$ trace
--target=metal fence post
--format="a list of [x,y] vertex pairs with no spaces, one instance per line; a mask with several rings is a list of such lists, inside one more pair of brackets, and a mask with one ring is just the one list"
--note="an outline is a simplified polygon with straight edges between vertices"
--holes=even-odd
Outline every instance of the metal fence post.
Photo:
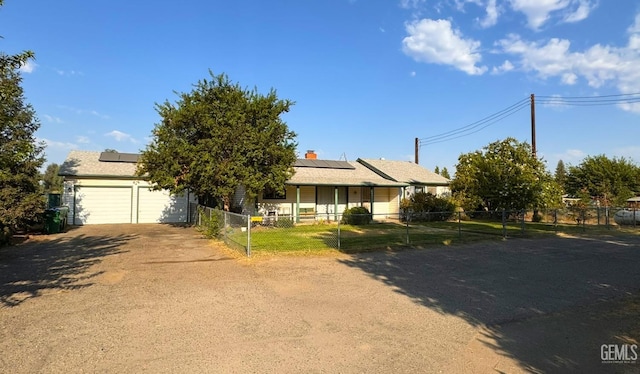
[[226,223],[228,219],[229,215],[228,212],[224,211],[223,210],[223,214],[225,223],[224,237],[225,243],[228,239],[228,231],[226,227]]
[[410,243],[409,226],[410,212],[407,211],[405,219],[406,220],[406,224],[405,226],[406,228],[405,233],[406,231],[406,236],[405,241],[407,245]]
[[341,248],[341,232],[340,221],[342,220],[338,220],[337,225],[337,245],[339,251]]
[[245,216],[245,217],[247,221],[247,257],[251,257],[251,220],[249,215]]
[[506,237],[506,212],[504,208],[502,211],[502,227],[503,239],[507,238]]

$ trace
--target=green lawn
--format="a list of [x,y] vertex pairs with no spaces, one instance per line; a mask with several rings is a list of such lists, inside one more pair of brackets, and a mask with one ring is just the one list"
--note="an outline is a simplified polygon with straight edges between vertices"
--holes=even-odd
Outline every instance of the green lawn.
[[[358,252],[370,250],[411,247],[423,247],[427,245],[443,245],[488,239],[494,239],[500,236],[487,236],[486,233],[464,232],[460,235],[456,227],[452,228],[445,225],[441,228],[414,224],[407,228],[405,224],[387,223],[373,223],[373,224],[357,226],[340,224],[339,228],[340,234],[338,244],[338,224],[321,224],[299,225],[289,228],[265,227],[259,226],[252,229],[251,234],[251,247],[252,253],[267,252],[284,252],[338,250],[345,252]],[[239,246],[247,246],[247,235],[246,231],[235,230],[228,233],[228,237]]]
[[[397,249],[410,247],[421,248],[479,241],[503,239],[503,228],[501,222],[493,220],[475,220],[471,221],[456,221],[413,223],[408,227],[403,223],[375,223],[357,226],[331,223],[304,224],[286,228],[257,226],[251,229],[251,253],[290,252],[315,252],[339,250],[343,252],[358,252],[385,249]],[[582,234],[597,235],[638,234],[639,230],[603,226],[553,225],[545,223],[536,223],[526,222],[524,226],[519,222],[509,222],[505,228],[506,237],[536,237],[554,235],[559,232],[570,234]],[[237,229],[226,232],[231,245],[241,248],[246,248],[248,237],[247,232]],[[338,240],[338,228],[340,233]]]

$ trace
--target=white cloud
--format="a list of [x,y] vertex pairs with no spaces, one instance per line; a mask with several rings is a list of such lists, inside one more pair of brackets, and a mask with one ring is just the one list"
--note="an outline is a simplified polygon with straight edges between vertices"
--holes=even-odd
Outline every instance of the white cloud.
[[508,72],[514,69],[514,65],[508,60],[505,60],[503,64],[498,67],[493,67],[492,72],[492,74],[500,74],[506,72]]
[[44,138],[39,138],[37,139],[39,142],[43,142],[45,143],[47,148],[52,148],[65,150],[69,150],[76,149],[78,148],[76,144],[67,142],[61,142],[48,139]]
[[570,23],[578,22],[583,20],[587,18],[596,5],[594,2],[593,4],[588,0],[579,0],[577,4],[577,8],[573,11],[568,14],[564,17],[564,21]]
[[78,75],[84,75],[81,71],[71,70],[67,70],[55,69],[54,67],[54,69],[58,75],[65,76],[65,75],[69,76]]
[[480,47],[480,42],[472,39],[465,39],[459,30],[453,29],[450,21],[441,19],[437,20],[423,19],[404,24],[409,35],[403,39],[403,52],[417,61],[422,62],[447,65],[452,66],[471,75],[481,75],[487,71],[487,66],[475,66],[481,61],[482,57],[478,51]]
[[[583,51],[572,51],[570,40],[553,38],[545,42],[537,42],[525,41],[519,36],[513,34],[495,43],[503,52],[517,57],[516,66],[519,70],[534,72],[540,79],[558,78],[561,83],[568,85],[576,84],[579,79],[583,79],[592,87],[596,88],[606,85],[613,85],[623,94],[640,92],[640,69],[636,69],[640,64],[640,18],[636,17],[636,22],[629,29],[629,40],[626,46],[619,47],[597,44],[590,47]],[[619,105],[625,110],[640,112],[640,103]]]
[[556,95],[551,95],[550,99],[546,100],[539,105],[543,105],[542,106],[551,108],[560,109],[567,108],[568,106],[561,95],[554,94]]
[[576,82],[578,78],[578,77],[576,74],[572,73],[564,73],[563,75],[562,73],[561,79],[562,83],[568,85],[574,85]]
[[60,124],[63,123],[63,120],[57,117],[44,114],[43,117],[46,121],[52,123],[56,123]]
[[499,9],[497,5],[497,0],[489,0],[487,3],[485,10],[486,10],[486,14],[485,18],[479,21],[480,26],[483,28],[488,28],[493,26],[497,24],[498,19],[499,15]]
[[21,67],[19,69],[20,72],[28,74],[33,72],[36,68],[38,65],[34,62],[30,60],[29,60],[19,66]]
[[416,76],[416,72],[415,71],[411,71],[410,74],[411,77],[415,77]]
[[88,137],[84,136],[76,136],[76,142],[79,143],[83,144],[87,144],[91,143],[90,139]]
[[137,143],[137,142],[131,135],[117,130],[114,130],[110,132],[103,135],[114,138],[117,141],[129,141],[133,143]]
[[419,5],[425,2],[427,0],[400,0],[400,6],[405,9],[419,8],[417,7],[421,6]]
[[569,149],[564,152],[564,153],[555,155],[557,156],[555,157],[564,161],[563,162],[572,164],[581,161],[586,157],[587,157],[587,153],[581,150],[575,149]]
[[636,34],[640,33],[640,13],[638,13],[635,18],[634,24],[627,29],[628,33],[632,34]]
[[522,12],[527,18],[528,25],[531,29],[536,30],[540,28],[543,24],[549,20],[551,13],[569,7],[575,0],[510,0],[511,7],[516,11]]
[[78,115],[83,115],[87,114],[95,116],[104,119],[108,119],[111,117],[110,116],[100,113],[94,110],[91,110],[81,109],[69,106],[63,105],[58,105],[57,107],[61,109],[64,109],[75,113]]

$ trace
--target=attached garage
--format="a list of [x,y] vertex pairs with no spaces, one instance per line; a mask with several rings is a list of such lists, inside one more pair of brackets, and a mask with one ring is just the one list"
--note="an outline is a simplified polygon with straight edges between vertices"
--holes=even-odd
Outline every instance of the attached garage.
[[63,204],[70,206],[68,221],[76,225],[120,223],[184,223],[188,221],[190,203],[196,201],[190,194],[172,195],[167,190],[153,190],[148,181],[135,176],[136,165],[139,155],[120,153],[107,153],[80,151],[72,151],[60,169],[60,174],[65,180],[64,185]]
[[129,186],[111,186],[107,187],[91,186],[75,186],[74,204],[70,206],[70,211],[74,216],[69,222],[76,224],[98,224],[121,223],[132,223],[132,195],[133,189]]
[[179,196],[169,194],[167,190],[157,191],[150,190],[148,187],[138,187],[137,199],[137,223],[151,223],[174,222],[186,222],[188,217],[188,200],[185,195]]

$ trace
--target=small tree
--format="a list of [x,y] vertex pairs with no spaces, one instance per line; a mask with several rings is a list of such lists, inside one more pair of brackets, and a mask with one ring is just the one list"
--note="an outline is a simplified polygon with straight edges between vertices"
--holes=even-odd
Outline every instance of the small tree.
[[280,116],[289,110],[294,102],[279,99],[273,89],[266,96],[254,90],[244,89],[230,81],[226,75],[214,75],[210,72],[211,80],[200,80],[191,92],[178,94],[180,98],[175,104],[168,101],[155,106],[162,120],[153,131],[153,140],[143,152],[138,165],[138,175],[146,175],[159,188],[165,188],[176,194],[188,189],[197,196],[200,202],[213,199],[229,211],[236,188],[243,186],[249,199],[255,198],[260,191],[269,190],[283,194],[286,181],[292,176],[296,153],[295,133],[290,130]]
[[554,175],[554,178],[557,184],[561,187],[563,191],[566,189],[565,187],[567,179],[566,170],[564,162],[561,160],[559,160],[556,167]]
[[56,192],[61,192],[63,188],[63,177],[58,175],[59,169],[59,164],[53,163],[48,165],[42,178],[43,184],[43,188],[45,193]]
[[440,174],[440,171],[439,166],[435,166],[434,171],[435,174]]
[[441,221],[449,219],[453,214],[456,206],[449,199],[441,198],[430,193],[419,192],[411,196],[409,208],[412,213],[412,217],[417,220],[430,221]]
[[450,173],[449,172],[446,167],[443,167],[442,171],[441,171],[440,175],[444,177],[444,178],[451,179]]

